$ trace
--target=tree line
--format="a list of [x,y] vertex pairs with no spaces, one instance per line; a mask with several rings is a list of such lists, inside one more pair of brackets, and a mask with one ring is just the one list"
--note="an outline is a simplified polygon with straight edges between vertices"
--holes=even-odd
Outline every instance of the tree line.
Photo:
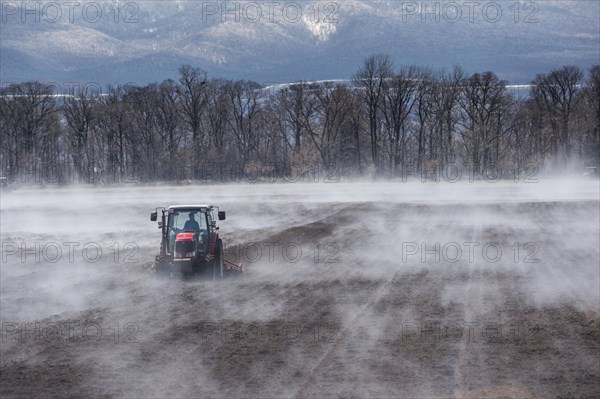
[[530,165],[547,170],[581,169],[585,166],[597,166],[600,155],[600,64],[585,71],[572,65],[535,76],[524,96],[517,96],[508,84],[492,72],[467,74],[460,66],[446,72],[418,66],[395,67],[388,55],[378,54],[367,57],[350,80],[343,82],[300,82],[266,88],[253,81],[209,79],[202,69],[186,65],[179,68],[179,81],[169,80],[144,86],[110,86],[103,92],[81,89],[58,97],[50,84],[27,82],[3,87],[0,92],[0,174],[12,182],[34,181],[59,183],[82,182],[102,183],[200,180],[205,181],[238,181],[250,175],[253,179],[310,178],[316,173],[337,177],[401,177],[446,170],[450,166],[467,167],[475,178],[491,173],[501,177],[512,177]]

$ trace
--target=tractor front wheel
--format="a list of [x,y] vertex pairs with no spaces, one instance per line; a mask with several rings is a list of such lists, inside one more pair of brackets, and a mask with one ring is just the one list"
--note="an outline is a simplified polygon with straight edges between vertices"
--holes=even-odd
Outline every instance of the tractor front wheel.
[[162,255],[157,255],[153,264],[152,269],[153,272],[159,275],[168,275],[170,272],[170,266],[168,258]]

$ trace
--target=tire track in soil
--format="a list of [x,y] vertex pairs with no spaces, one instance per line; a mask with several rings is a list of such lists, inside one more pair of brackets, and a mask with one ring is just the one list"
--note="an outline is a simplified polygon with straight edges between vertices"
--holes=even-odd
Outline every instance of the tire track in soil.
[[[499,330],[492,329],[492,336],[487,338],[480,336],[460,346],[457,367],[458,383],[453,396],[462,398],[503,397],[535,398],[574,395],[573,391],[563,390],[565,386],[582,386],[581,381],[574,381],[573,373],[565,370],[565,362],[573,363],[567,370],[578,370],[584,361],[577,353],[579,348],[591,345],[598,354],[598,334],[586,337],[588,342],[575,342],[571,339],[564,341],[564,337],[576,338],[569,314],[578,311],[564,312],[571,306],[567,303],[555,302],[550,308],[534,306],[531,297],[531,289],[527,284],[543,269],[544,273],[555,274],[551,279],[556,280],[561,278],[544,260],[564,260],[565,255],[554,242],[542,242],[543,258],[540,263],[528,264],[512,258],[513,253],[507,254],[508,263],[491,264],[470,268],[469,281],[473,282],[480,273],[488,273],[499,295],[491,309],[482,309],[481,287],[470,284],[464,309],[465,321],[480,321],[479,327],[499,325]],[[544,233],[558,222],[560,211],[569,205],[562,203],[532,203],[527,204],[535,209],[534,226],[524,231],[509,227],[502,230],[509,235],[499,237],[478,225],[474,228],[472,242],[498,242],[502,248],[508,248],[513,242],[526,243],[531,234],[539,238],[544,237]],[[581,318],[588,336],[597,325],[598,314],[584,304]],[[513,215],[526,211],[526,204],[504,205],[504,212]],[[532,386],[531,381],[542,378],[552,378],[552,383]],[[587,365],[583,369],[594,369],[588,354]],[[544,370],[538,369],[537,364],[547,364]],[[556,240],[558,236],[552,232],[551,237]],[[482,268],[494,269],[488,272]],[[558,357],[561,361],[556,363]]]
[[[341,349],[343,344],[349,344],[350,335],[362,327],[360,322],[367,311],[382,301],[382,299],[390,294],[395,284],[396,278],[404,272],[400,269],[390,276],[389,280],[382,283],[379,286],[368,298],[365,304],[357,311],[355,316],[345,324],[353,327],[351,328],[345,328],[340,331],[338,336],[334,343],[317,361],[310,369],[307,377],[295,391],[291,397],[295,399],[308,397],[307,392],[315,383],[317,374],[328,367],[333,363],[337,351]],[[427,231],[426,237],[433,232],[437,227],[431,226],[425,231]],[[364,241],[360,237],[356,237],[355,242],[360,243],[364,245]],[[319,393],[315,396],[319,397]]]
[[[507,331],[501,331],[512,324],[518,316],[512,313],[519,311],[522,306],[513,297],[518,296],[525,298],[518,284],[522,275],[517,268],[521,266],[512,259],[507,264],[503,262],[497,263],[483,261],[469,266],[468,283],[466,301],[463,305],[463,321],[468,322],[476,322],[479,329],[499,323],[501,335]],[[467,337],[459,341],[456,369],[457,382],[453,396],[470,398],[506,396],[525,398],[534,398],[525,386],[514,386],[514,380],[507,385],[503,378],[497,378],[503,371],[497,369],[498,365],[497,353],[498,347],[506,348],[505,336],[495,340],[481,342],[486,339],[481,336]],[[471,235],[467,241],[483,244],[498,243],[503,250],[509,247],[515,242],[522,242],[517,230],[509,226],[504,226],[500,235],[496,228],[486,228],[483,224],[472,225]],[[516,215],[527,208],[526,204],[494,205],[500,214]],[[496,294],[496,307],[484,300],[481,284],[491,280]],[[503,350],[502,356],[509,364],[511,361]],[[536,222],[536,227],[546,221],[538,218]],[[507,260],[510,255],[504,253],[502,259]],[[503,370],[505,374],[509,370]]]
[[[459,340],[457,360],[454,373],[456,380],[455,391],[453,395],[455,397],[461,396],[462,392],[468,387],[471,375],[465,370],[470,368],[478,369],[481,363],[479,350],[473,350],[473,345],[468,346]],[[462,307],[462,318],[464,321],[471,322],[478,319],[472,310],[478,306],[477,300],[480,298],[480,293],[478,288],[474,282],[476,280],[476,276],[482,273],[482,268],[478,265],[468,265],[468,275],[467,282],[468,286],[466,300]],[[466,242],[478,242],[483,236],[483,229],[481,225],[471,225],[470,234],[467,238]]]

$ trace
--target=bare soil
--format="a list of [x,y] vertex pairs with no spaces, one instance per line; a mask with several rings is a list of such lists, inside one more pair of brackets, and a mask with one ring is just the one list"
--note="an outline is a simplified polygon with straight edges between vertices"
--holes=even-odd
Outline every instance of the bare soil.
[[[120,201],[133,207],[116,210],[122,217],[113,231],[96,221],[95,235],[105,254],[98,262],[85,261],[76,250],[72,263],[65,254],[56,263],[4,253],[2,263],[0,397],[154,397],[293,398],[440,397],[491,398],[600,397],[599,246],[599,202],[595,199],[491,201],[413,201],[354,199],[314,202],[294,201],[295,193],[249,208],[222,193],[229,219],[220,224],[229,258],[243,262],[247,271],[242,278],[215,282],[203,280],[179,281],[156,277],[147,271],[159,244],[159,232],[146,216],[153,208],[127,198]],[[91,239],[95,234],[84,229],[52,231],[53,222],[40,217],[60,211],[60,206],[40,196],[37,211],[10,201],[2,210],[2,241],[29,244]],[[35,232],[15,227],[28,217],[40,219],[45,228]],[[79,226],[78,215],[64,212],[60,224]],[[122,247],[130,241],[139,246],[130,263],[122,260],[131,253]],[[112,242],[121,243],[118,262],[109,248]],[[99,219],[115,210],[107,205],[96,210]],[[472,262],[465,243],[475,243]],[[482,256],[482,248],[490,242],[495,246]],[[460,260],[452,250],[458,246],[463,250]],[[492,249],[502,248],[499,259]]]

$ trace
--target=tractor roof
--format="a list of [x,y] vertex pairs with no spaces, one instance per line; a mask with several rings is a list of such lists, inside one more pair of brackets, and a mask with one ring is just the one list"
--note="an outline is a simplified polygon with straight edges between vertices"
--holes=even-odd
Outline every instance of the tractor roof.
[[202,209],[206,209],[210,210],[214,207],[211,205],[173,205],[168,207],[170,208],[168,209],[179,210],[189,210],[196,209],[200,210]]

